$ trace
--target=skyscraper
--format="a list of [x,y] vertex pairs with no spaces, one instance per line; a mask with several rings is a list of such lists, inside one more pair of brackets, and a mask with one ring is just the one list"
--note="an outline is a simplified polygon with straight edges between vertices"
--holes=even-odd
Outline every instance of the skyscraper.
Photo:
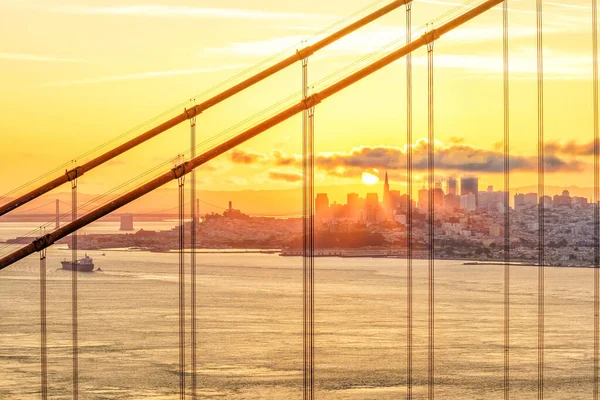
[[455,177],[449,177],[447,183],[447,193],[450,195],[456,195],[457,193],[457,181]]
[[390,190],[387,171],[386,170],[385,176],[385,180],[383,192],[383,205],[384,211],[387,215],[391,215],[393,207],[393,202]]
[[318,193],[315,200],[315,213],[317,218],[326,218],[329,211],[329,202],[328,195],[325,193]]
[[475,195],[475,200],[476,208],[478,205],[478,177],[461,177],[461,196],[471,194]]

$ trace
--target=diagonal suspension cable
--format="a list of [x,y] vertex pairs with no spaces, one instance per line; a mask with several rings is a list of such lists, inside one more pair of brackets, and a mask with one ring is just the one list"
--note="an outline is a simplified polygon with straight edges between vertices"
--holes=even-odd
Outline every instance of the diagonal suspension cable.
[[[120,134],[74,158],[74,160],[80,160],[128,136],[138,130],[166,116],[170,113],[183,107],[189,102],[184,101],[132,128]],[[268,63],[272,62],[289,51],[296,49],[300,42],[297,42],[283,50],[246,69],[199,94],[195,95],[194,98],[198,98],[203,97],[218,90],[242,77],[251,73],[262,67]],[[384,0],[376,0],[363,8],[344,18],[320,30],[312,35],[310,39],[316,40],[323,35],[335,28],[347,22],[370,9],[380,4]],[[39,176],[28,181],[4,194],[0,195],[0,201],[41,180],[46,177],[63,170],[73,163],[72,159]]]
[[178,178],[181,173],[185,174],[267,130],[338,93],[344,89],[374,73],[404,56],[424,46],[478,16],[502,2],[504,0],[487,0],[455,18],[428,32],[419,38],[372,63],[314,94],[307,99],[303,100],[220,144],[174,169],[168,171],[148,182],[83,216],[76,221],[68,224],[44,236],[0,259],[0,271],[6,267],[28,255],[47,247],[66,235],[83,227],[109,213]]
[[[186,110],[182,113],[126,142],[100,155],[80,166],[75,167],[79,176],[107,162],[121,154],[180,124],[239,93],[251,86],[267,78],[341,39],[342,38],[411,1],[412,0],[395,0],[387,5],[356,21],[311,45],[299,50],[294,54],[220,93],[209,99]],[[69,181],[68,177],[70,170],[67,173],[56,178],[1,206],[0,207],[0,216],[15,209],[32,200]]]

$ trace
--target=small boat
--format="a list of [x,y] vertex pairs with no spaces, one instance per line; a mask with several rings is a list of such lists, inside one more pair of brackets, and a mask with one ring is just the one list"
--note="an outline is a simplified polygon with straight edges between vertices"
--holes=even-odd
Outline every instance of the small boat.
[[84,258],[78,260],[74,263],[70,261],[61,261],[62,269],[71,271],[75,270],[79,272],[92,272],[94,268],[93,259],[86,254]]

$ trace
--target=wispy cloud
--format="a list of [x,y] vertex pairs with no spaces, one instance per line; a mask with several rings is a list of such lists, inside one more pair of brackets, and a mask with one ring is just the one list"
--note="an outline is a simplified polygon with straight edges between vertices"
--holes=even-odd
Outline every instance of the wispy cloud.
[[10,53],[0,52],[0,59],[5,60],[23,61],[44,62],[50,62],[73,63],[88,63],[88,61],[78,59],[66,58],[59,57],[46,55],[33,54],[19,53]]
[[141,5],[105,6],[64,6],[54,9],[54,11],[73,14],[91,15],[132,16],[163,17],[184,17],[207,18],[241,19],[258,20],[271,20],[275,19],[284,20],[311,19],[317,18],[328,19],[337,18],[337,17],[329,15],[288,12],[268,11],[248,9],[228,8],[195,7],[151,4]]
[[117,75],[103,76],[85,79],[53,82],[44,83],[43,86],[50,86],[54,87],[93,84],[120,81],[135,80],[170,77],[174,76],[200,74],[207,73],[246,68],[250,66],[249,64],[238,64],[234,65],[227,65],[218,67],[197,69],[172,70],[166,71],[158,71],[121,75]]
[[[405,44],[405,30],[395,27],[381,26],[374,29],[356,32],[333,43],[321,52],[319,56],[341,56],[354,55],[383,54],[396,49]],[[302,42],[307,37],[300,35],[288,35],[270,39],[251,41],[231,42],[222,47],[202,49],[202,54],[213,54],[231,56],[251,56],[264,57],[290,49],[303,47]],[[462,27],[445,35],[441,40],[455,44],[476,43],[503,39],[502,27],[471,26],[469,27]],[[511,28],[511,39],[515,39],[535,36],[536,32],[535,27],[516,26]],[[559,32],[560,28],[552,27],[544,27],[544,34]],[[309,44],[324,38],[324,35],[315,35],[310,38]],[[421,30],[415,30],[412,37],[417,37],[425,32]]]
[[[546,79],[591,79],[591,55],[578,53],[568,53],[548,48],[544,48],[544,74]],[[462,55],[442,54],[435,57],[435,67],[468,70],[472,73],[480,75],[501,75],[503,70],[502,56],[486,54],[476,55]],[[535,61],[536,54],[534,48],[524,48],[510,55],[509,68],[513,78],[528,77],[537,74],[537,67]],[[416,66],[427,66],[427,59],[423,57],[416,57],[412,59]]]
[[547,2],[544,4],[561,7],[575,9],[587,10],[591,10],[591,7],[582,5],[568,4],[561,3],[555,2]]
[[302,180],[302,175],[298,173],[294,172],[284,172],[273,170],[268,172],[268,177],[272,180],[284,181],[290,183],[298,182]]

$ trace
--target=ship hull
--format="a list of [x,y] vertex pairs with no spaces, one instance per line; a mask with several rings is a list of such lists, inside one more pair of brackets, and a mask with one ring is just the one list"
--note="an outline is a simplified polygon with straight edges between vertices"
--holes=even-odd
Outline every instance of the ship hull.
[[78,272],[92,272],[94,268],[94,264],[76,264],[74,269],[73,266],[73,262],[63,261],[61,262],[62,268],[62,269],[71,271],[75,269]]

